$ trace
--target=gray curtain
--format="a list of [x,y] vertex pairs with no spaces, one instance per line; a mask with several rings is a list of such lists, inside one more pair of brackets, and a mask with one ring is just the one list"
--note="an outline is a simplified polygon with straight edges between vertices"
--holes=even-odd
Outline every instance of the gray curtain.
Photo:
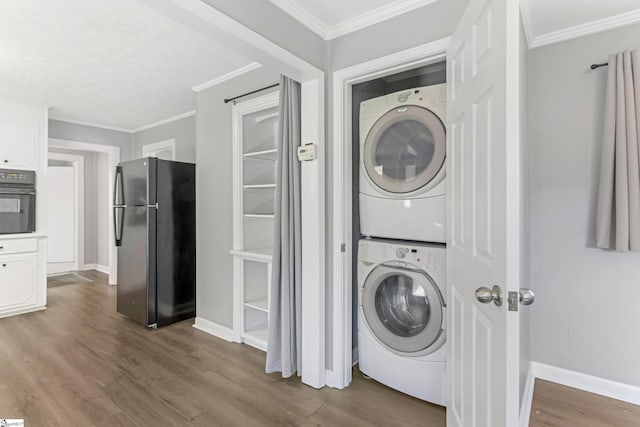
[[598,248],[613,249],[620,251],[640,251],[640,161],[639,157],[640,111],[640,50],[635,50],[609,55],[606,95],[604,127],[599,190],[596,220],[596,240]]
[[280,91],[278,149],[277,165],[273,262],[266,369],[266,373],[281,372],[283,377],[288,377],[301,370],[301,188],[301,180],[300,165],[297,158],[297,148],[301,143],[301,89],[299,83],[284,76],[280,76]]

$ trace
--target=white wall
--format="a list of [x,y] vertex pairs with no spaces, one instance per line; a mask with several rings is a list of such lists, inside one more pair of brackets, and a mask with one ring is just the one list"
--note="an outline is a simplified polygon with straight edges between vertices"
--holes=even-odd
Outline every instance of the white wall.
[[608,54],[624,49],[640,48],[640,24],[626,27],[536,49],[529,51],[529,151],[531,262],[531,285],[537,293],[535,305],[531,307],[532,360],[634,385],[640,387],[640,341],[638,333],[640,322],[640,254],[605,251],[594,248],[595,216],[605,89],[606,68],[590,71],[589,64],[606,61]]
[[278,74],[265,68],[261,68],[198,93],[196,97],[197,113],[197,153],[196,157],[197,205],[196,225],[197,229],[197,315],[231,329],[233,321],[233,279],[232,258],[229,252],[233,246],[232,175],[232,103],[224,104],[223,99],[232,97],[251,90],[266,86],[278,81]]

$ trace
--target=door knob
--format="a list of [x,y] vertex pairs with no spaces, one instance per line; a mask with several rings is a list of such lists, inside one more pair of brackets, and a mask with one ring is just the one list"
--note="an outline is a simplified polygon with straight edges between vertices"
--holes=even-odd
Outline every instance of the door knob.
[[491,290],[487,287],[482,287],[478,288],[475,292],[475,296],[478,301],[485,304],[489,303],[493,301],[496,306],[501,306],[503,301],[502,292],[500,287],[496,285]]
[[519,300],[520,304],[525,305],[532,305],[535,300],[535,295],[533,291],[529,289],[520,289],[519,292]]

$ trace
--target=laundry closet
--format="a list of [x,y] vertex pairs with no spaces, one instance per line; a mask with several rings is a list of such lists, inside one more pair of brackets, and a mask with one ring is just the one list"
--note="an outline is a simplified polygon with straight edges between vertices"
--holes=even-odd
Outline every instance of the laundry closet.
[[444,405],[446,400],[445,304],[446,262],[446,169],[446,63],[440,62],[361,83],[352,87],[352,251],[352,316],[353,358],[362,373],[383,384],[429,402]]

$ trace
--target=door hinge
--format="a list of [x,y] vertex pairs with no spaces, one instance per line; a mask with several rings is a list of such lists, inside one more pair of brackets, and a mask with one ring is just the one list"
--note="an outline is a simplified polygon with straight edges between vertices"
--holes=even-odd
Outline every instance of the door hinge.
[[346,251],[346,245],[345,243],[341,243],[340,248],[341,253],[345,253]]
[[515,291],[509,291],[508,294],[508,310],[511,311],[518,311],[519,299],[520,299],[519,292]]

